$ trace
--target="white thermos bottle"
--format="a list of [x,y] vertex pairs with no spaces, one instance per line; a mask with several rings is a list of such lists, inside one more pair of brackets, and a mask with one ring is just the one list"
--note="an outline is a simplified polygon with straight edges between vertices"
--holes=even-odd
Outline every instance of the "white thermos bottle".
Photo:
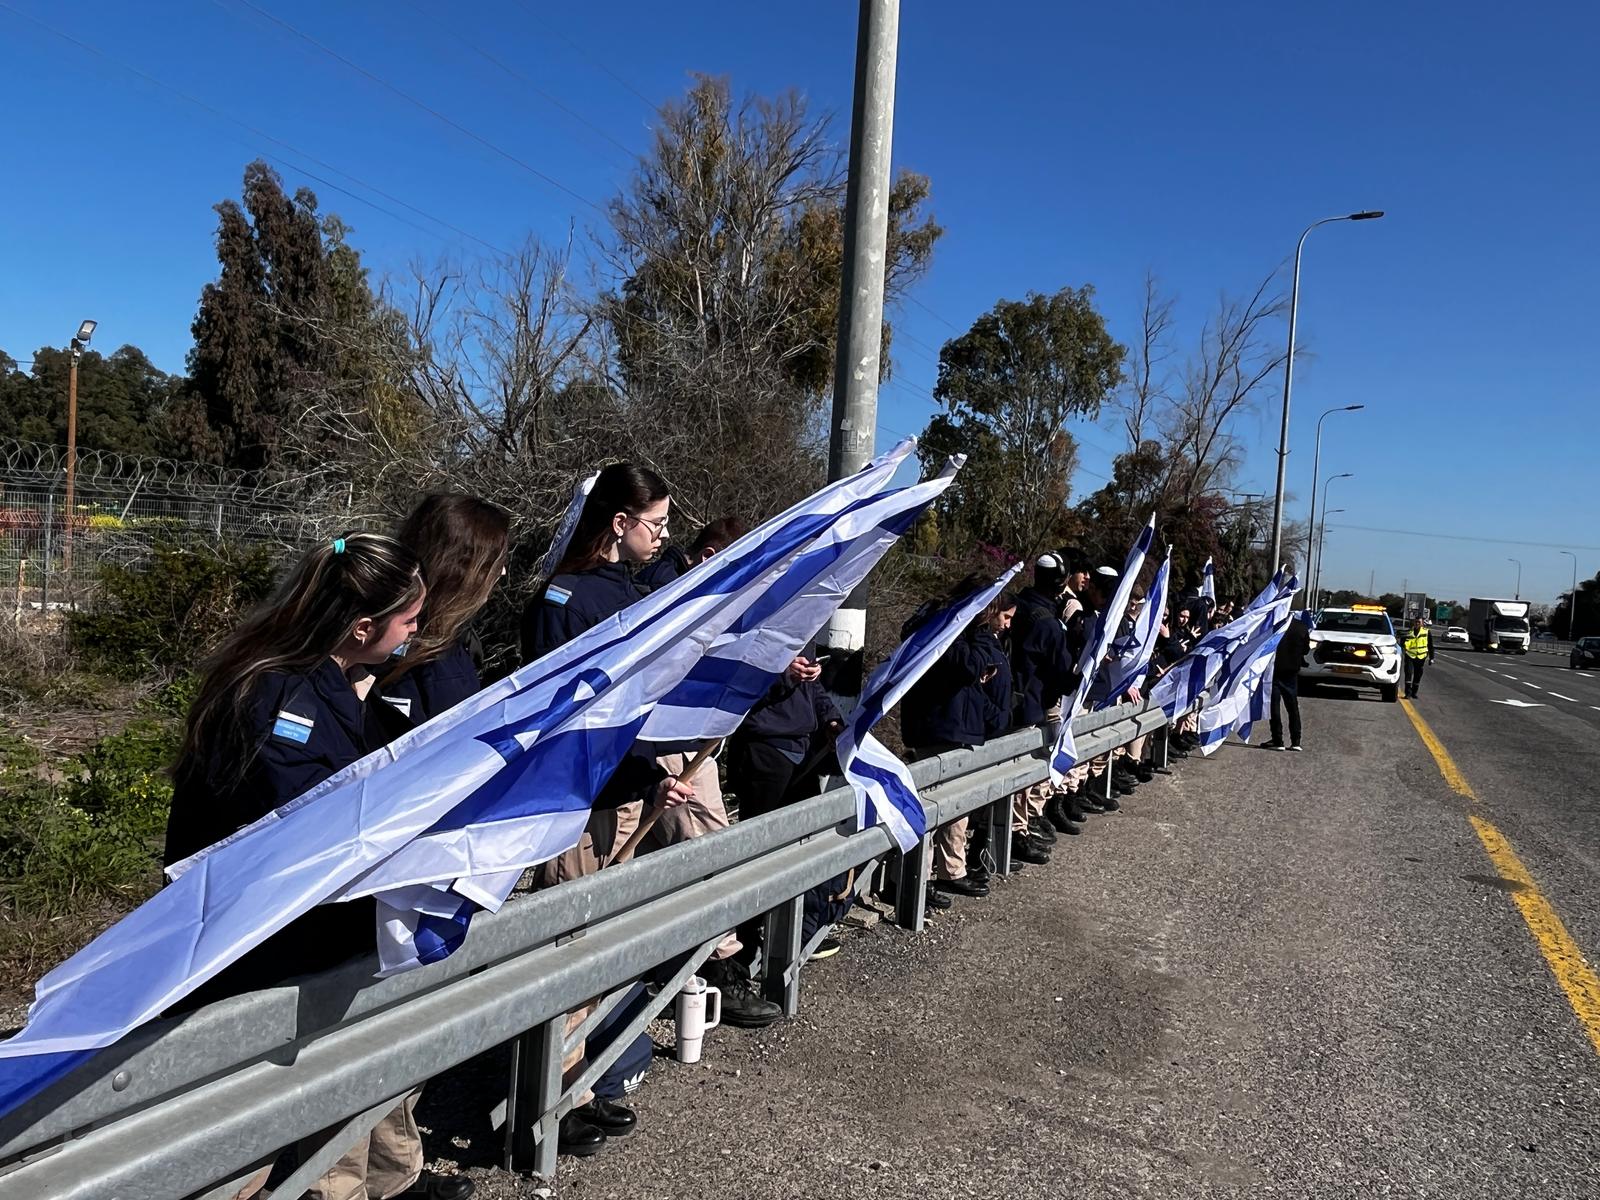
[[[708,986],[703,977],[691,976],[685,983],[676,1000],[676,1020],[677,1032],[676,1057],[680,1063],[697,1063],[701,1058],[704,1034],[720,1025],[721,1007],[720,988]],[[714,998],[711,1016],[707,1016],[708,998]]]

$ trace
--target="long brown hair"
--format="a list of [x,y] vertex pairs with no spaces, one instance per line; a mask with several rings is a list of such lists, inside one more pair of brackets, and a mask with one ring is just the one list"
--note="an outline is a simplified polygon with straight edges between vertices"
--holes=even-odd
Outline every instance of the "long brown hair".
[[635,517],[651,505],[669,496],[669,489],[662,477],[649,468],[630,462],[613,463],[601,471],[585,503],[579,521],[566,550],[553,574],[571,573],[589,570],[607,560],[609,548],[616,540],[611,521],[619,511]]
[[465,626],[483,608],[506,563],[511,518],[504,510],[486,500],[463,494],[433,493],[424,497],[396,531],[396,539],[416,556],[428,588],[418,634],[385,683],[433,659],[453,645]]
[[250,703],[262,676],[273,671],[305,671],[318,665],[342,644],[362,617],[379,621],[412,605],[425,591],[416,556],[394,538],[370,534],[349,534],[305,553],[270,599],[256,610],[224,640],[203,666],[203,682],[188,714],[185,734],[174,767],[175,777],[198,771],[203,778],[205,761],[219,759],[229,765],[228,774],[235,780],[242,776],[256,748],[250,741]]

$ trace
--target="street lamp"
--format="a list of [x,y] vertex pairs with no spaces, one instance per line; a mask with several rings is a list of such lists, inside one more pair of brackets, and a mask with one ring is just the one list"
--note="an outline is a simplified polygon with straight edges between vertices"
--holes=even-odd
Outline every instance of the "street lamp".
[[1575,552],[1565,551],[1558,552],[1573,559],[1573,583],[1572,590],[1569,596],[1569,617],[1568,640],[1577,641],[1575,632],[1577,597],[1578,561]]
[[[1324,512],[1322,525],[1317,537],[1316,556],[1319,575],[1326,529],[1326,516],[1335,515],[1347,511],[1343,508]],[[1313,584],[1313,598],[1317,594]]]
[[[1328,415],[1338,412],[1350,412],[1364,409],[1364,403],[1331,408],[1323,412],[1317,421],[1313,471],[1313,484],[1310,515],[1308,519],[1307,553],[1308,565],[1307,576],[1310,577],[1309,561],[1311,557],[1313,535],[1316,531],[1316,483],[1320,475],[1320,442],[1322,423]],[[1320,546],[1317,552],[1320,559]]]
[[[1353,477],[1353,473],[1346,472],[1333,475],[1324,481],[1322,498],[1324,513],[1322,526],[1325,531],[1328,490],[1332,482],[1337,479]],[[1321,553],[1319,535],[1319,544],[1318,555],[1313,582],[1313,594],[1320,583]],[[1313,499],[1315,499],[1315,482],[1314,480]]]
[[70,344],[69,385],[65,479],[65,520],[63,554],[63,570],[70,588],[71,582],[72,547],[74,504],[78,365],[83,352],[87,347],[98,324],[93,319],[84,319]]
[[1302,253],[1306,238],[1312,230],[1322,225],[1339,221],[1363,221],[1381,218],[1385,213],[1380,210],[1369,210],[1324,219],[1314,222],[1304,230],[1298,241],[1293,268],[1288,336],[1288,353],[1285,367],[1284,390],[1272,528],[1271,572],[1278,568],[1282,545],[1282,520],[1294,358],[1299,285]]
[[1520,600],[1520,579],[1522,571],[1522,562],[1517,559],[1508,557],[1507,561],[1517,564],[1517,576],[1516,591],[1513,599]]

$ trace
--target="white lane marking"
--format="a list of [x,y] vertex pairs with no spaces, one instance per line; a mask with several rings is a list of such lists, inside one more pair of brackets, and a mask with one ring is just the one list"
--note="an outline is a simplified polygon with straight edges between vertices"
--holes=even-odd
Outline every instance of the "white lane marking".
[[1525,685],[1536,689],[1537,690],[1544,690],[1540,687],[1541,686],[1528,681],[1522,681]]
[[1592,675],[1587,673],[1581,672],[1576,672],[1578,677],[1588,679],[1593,677]]
[[1519,708],[1544,707],[1543,703],[1527,702],[1517,698],[1510,699],[1496,700],[1490,701],[1493,703],[1506,705]]
[[1550,690],[1549,694],[1554,697],[1570,702],[1578,702],[1576,699]]
[[1501,673],[1504,678],[1510,681],[1515,682],[1520,681],[1515,677],[1513,677],[1505,673]]

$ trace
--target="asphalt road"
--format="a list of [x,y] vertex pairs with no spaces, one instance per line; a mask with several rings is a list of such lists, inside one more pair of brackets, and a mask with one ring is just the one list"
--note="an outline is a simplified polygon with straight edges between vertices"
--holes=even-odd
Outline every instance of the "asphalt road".
[[[1417,707],[1478,796],[1473,802],[1451,790],[1401,705],[1334,688],[1305,701],[1307,753],[1274,753],[1234,744],[1147,786],[1039,866],[911,935],[885,926],[849,935],[843,953],[806,971],[801,1018],[758,1034],[717,1030],[696,1067],[659,1059],[637,1102],[642,1129],[591,1161],[564,1164],[559,1194],[601,1197],[1099,1197],[1600,1197],[1600,1059],[1468,818],[1473,812],[1499,829],[1590,959],[1600,956],[1600,832],[1593,786],[1600,685],[1536,657],[1475,662],[1449,651],[1428,674]],[[422,1114],[436,1127],[434,1144],[470,1164],[493,1152],[487,1137],[451,1125],[460,1089],[443,1081]],[[533,1185],[473,1167],[485,1197],[527,1195]]]

